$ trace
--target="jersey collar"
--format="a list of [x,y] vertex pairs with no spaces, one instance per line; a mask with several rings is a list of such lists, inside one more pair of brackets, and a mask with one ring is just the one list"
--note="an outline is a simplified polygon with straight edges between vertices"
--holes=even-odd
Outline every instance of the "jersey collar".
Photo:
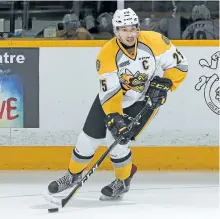
[[134,48],[134,52],[132,56],[128,51],[127,53],[127,51],[122,45],[118,39],[117,37],[116,40],[116,41],[119,47],[123,52],[123,53],[131,59],[135,60],[136,58],[137,52],[137,48],[138,40],[136,40]]

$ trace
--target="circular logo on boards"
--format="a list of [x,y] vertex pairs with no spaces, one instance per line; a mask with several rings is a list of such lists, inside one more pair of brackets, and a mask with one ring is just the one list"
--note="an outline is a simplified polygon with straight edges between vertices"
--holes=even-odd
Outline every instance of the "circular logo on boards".
[[[215,73],[208,77],[204,75],[203,75],[199,78],[199,82],[195,85],[195,89],[199,92],[202,88],[203,86],[204,90],[204,98],[207,105],[215,114],[220,115],[220,110],[219,106],[220,102],[220,94],[219,77],[216,73]],[[200,58],[199,63],[202,68],[208,67],[207,68],[214,70],[218,68],[219,55],[220,57],[220,52],[218,51],[211,56],[211,61],[209,62],[205,59],[201,59]]]

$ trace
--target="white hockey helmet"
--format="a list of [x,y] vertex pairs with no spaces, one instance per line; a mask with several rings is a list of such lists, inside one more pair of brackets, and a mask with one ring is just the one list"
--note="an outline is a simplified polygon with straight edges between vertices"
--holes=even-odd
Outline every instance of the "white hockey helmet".
[[207,20],[211,19],[210,12],[208,8],[204,5],[198,5],[197,7],[197,5],[193,7],[192,12],[192,19],[193,21],[200,20]]
[[135,12],[130,8],[125,9],[117,10],[113,16],[112,23],[114,31],[116,31],[118,27],[129,26],[133,25],[137,25],[138,28],[139,26],[139,19]]
[[64,26],[66,29],[70,28],[74,28],[74,29],[79,27],[80,23],[79,24],[79,19],[77,15],[73,13],[69,14],[65,14],[63,18],[63,22]]

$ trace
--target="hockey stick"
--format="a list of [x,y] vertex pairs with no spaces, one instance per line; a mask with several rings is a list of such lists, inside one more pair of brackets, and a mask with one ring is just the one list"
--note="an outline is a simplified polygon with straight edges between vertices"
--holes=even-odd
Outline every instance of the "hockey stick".
[[[109,147],[101,157],[93,166],[85,175],[77,184],[73,190],[72,190],[68,196],[61,200],[61,204],[62,208],[66,205],[71,198],[83,185],[101,164],[107,156],[115,147],[118,143],[122,140],[123,136],[119,136]],[[133,126],[137,124],[137,123],[146,111],[150,109],[152,104],[150,99],[148,97],[148,100],[145,106],[144,107],[130,123],[128,126],[128,129],[131,130]]]

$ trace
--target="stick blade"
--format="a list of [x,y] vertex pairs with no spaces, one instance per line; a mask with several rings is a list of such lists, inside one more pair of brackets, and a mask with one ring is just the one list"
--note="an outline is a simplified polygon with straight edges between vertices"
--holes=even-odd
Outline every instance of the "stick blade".
[[73,197],[80,188],[81,186],[79,183],[71,192],[68,196],[61,200],[61,204],[62,208],[65,206],[72,197],[72,195]]

